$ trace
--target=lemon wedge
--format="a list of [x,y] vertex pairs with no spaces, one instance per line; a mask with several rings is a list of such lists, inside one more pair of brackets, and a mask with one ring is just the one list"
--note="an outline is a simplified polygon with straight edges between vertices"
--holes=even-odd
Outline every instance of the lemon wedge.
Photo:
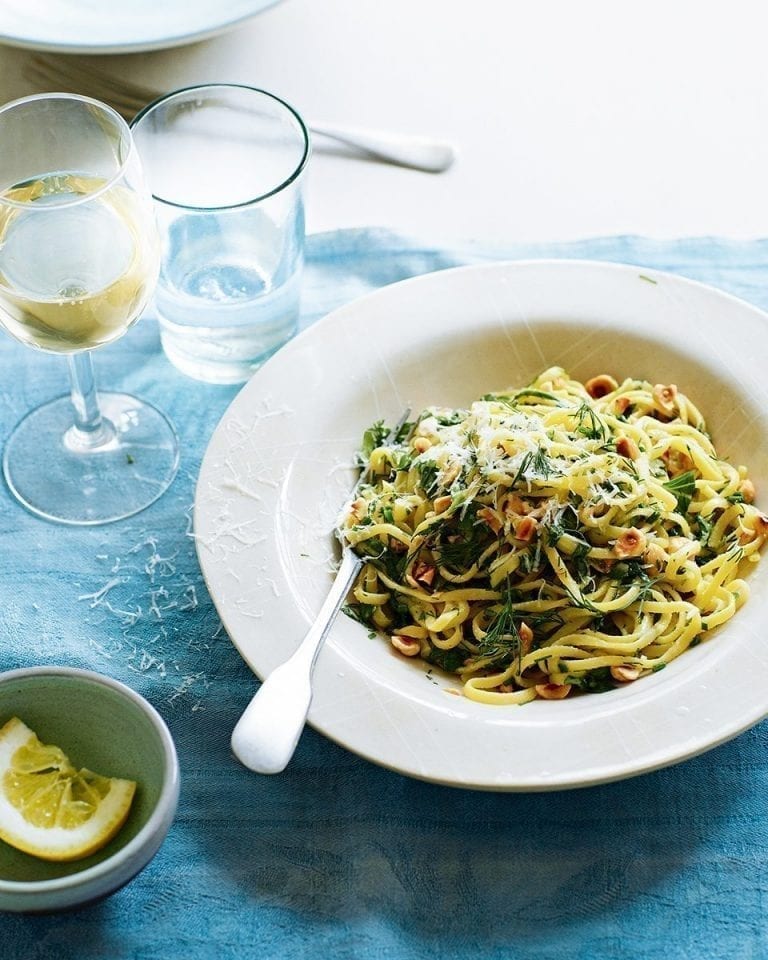
[[17,849],[46,860],[65,861],[80,859],[98,850],[116,834],[127,818],[136,788],[136,782],[101,776],[86,769],[77,770],[59,747],[41,743],[36,734],[15,716],[0,729],[0,838]]

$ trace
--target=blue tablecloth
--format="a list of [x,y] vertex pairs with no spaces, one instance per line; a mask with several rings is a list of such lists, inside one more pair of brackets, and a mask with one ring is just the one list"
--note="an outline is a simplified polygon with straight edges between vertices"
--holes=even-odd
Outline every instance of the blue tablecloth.
[[[768,892],[768,725],[760,725],[728,744],[682,765],[624,782],[584,790],[540,795],[485,794],[420,783],[372,766],[307,729],[288,771],[272,779],[249,774],[230,757],[229,732],[255,689],[254,678],[224,634],[202,581],[189,531],[196,472],[209,437],[237,389],[200,384],[178,374],[161,355],[155,323],[149,318],[95,358],[100,385],[137,393],[164,408],[179,429],[183,452],[180,473],[171,490],[149,510],[127,521],[98,528],[74,529],[51,525],[31,517],[0,489],[0,669],[60,663],[92,668],[118,678],[144,694],[166,719],[178,745],[183,780],[179,814],[161,851],[140,875],[110,899],[76,912],[37,917],[0,914],[0,957],[10,960],[171,960],[322,957],[332,960],[402,960],[477,958],[665,958],[758,958],[768,956],[768,927],[764,913]],[[768,308],[768,242],[726,242],[710,239],[658,242],[630,237],[492,249],[440,249],[371,230],[312,236],[309,243],[303,323],[308,325],[330,309],[382,284],[427,271],[488,259],[547,256],[607,259],[666,269],[709,282]],[[0,441],[27,410],[66,389],[65,364],[2,339],[0,346]]]

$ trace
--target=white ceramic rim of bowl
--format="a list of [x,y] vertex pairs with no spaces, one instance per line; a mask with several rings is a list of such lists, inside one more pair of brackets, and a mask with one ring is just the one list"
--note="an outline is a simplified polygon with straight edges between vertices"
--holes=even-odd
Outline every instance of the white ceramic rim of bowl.
[[[158,833],[161,841],[175,815],[180,789],[179,765],[175,744],[166,723],[154,707],[141,695],[123,683],[105,675],[81,668],[37,666],[17,669],[0,673],[0,685],[35,676],[64,676],[108,687],[132,702],[148,717],[159,736],[164,756],[164,782],[156,804],[146,823],[128,843],[106,859],[84,870],[49,880],[23,881],[8,881],[0,878],[0,899],[4,895],[33,898],[45,894],[64,892],[67,896],[61,898],[61,904],[81,902],[76,893],[83,888],[92,888],[84,901],[101,896],[99,882],[121,873],[121,867],[131,866],[121,879],[122,885],[146,865],[159,848]],[[104,886],[104,893],[116,888]],[[49,909],[43,902],[41,909]]]
[[[41,23],[40,19],[27,7],[21,12],[7,10],[4,33],[0,33],[0,42],[17,48],[69,54],[121,54],[169,49],[198,42],[224,34],[280,3],[283,0],[241,0],[236,11],[222,14],[222,4],[209,4],[208,8],[214,11],[212,17],[205,13],[190,24],[190,9],[182,3],[172,4],[180,13],[173,11],[169,19],[170,27],[155,30],[139,29],[133,33],[126,26],[125,20],[113,17],[114,11],[103,5],[109,16],[99,23],[100,30],[94,31],[94,24],[79,17],[81,4],[74,3],[65,18],[48,16],[47,20],[59,33],[27,30],[28,22]],[[96,33],[96,39],[84,40],[90,29],[91,38]],[[67,32],[67,39],[62,39],[61,28]]]
[[[602,342],[603,360],[615,356],[616,336],[662,378],[682,364],[708,396],[691,398],[712,408],[736,398],[743,406],[726,407],[737,434],[741,415],[760,439],[768,432],[768,389],[762,371],[768,364],[767,314],[752,304],[707,284],[644,266],[601,261],[553,259],[493,262],[449,269],[390,284],[336,310],[292,340],[261,368],[235,399],[214,432],[199,473],[194,518],[198,556],[211,595],[233,643],[257,675],[263,678],[289,655],[313,619],[330,585],[327,553],[331,523],[324,515],[326,564],[321,577],[299,553],[296,530],[309,529],[309,507],[294,521],[298,492],[309,498],[316,524],[331,482],[322,471],[346,464],[347,478],[332,491],[337,511],[351,488],[351,454],[374,410],[394,421],[403,406],[402,386],[412,390],[417,375],[432,376],[429,358],[418,352],[445,342],[453,349],[473,336],[472,367],[461,353],[453,364],[479,382],[478,356],[497,366],[498,343],[503,343],[507,364],[518,356],[518,333],[530,356],[518,365],[521,377],[549,320],[571,332],[579,322],[587,333],[557,348],[577,366],[587,364],[590,346]],[[710,749],[748,728],[768,714],[768,697],[759,681],[768,667],[753,620],[766,602],[768,559],[749,581],[755,597],[723,628],[736,644],[756,641],[746,653],[752,666],[736,688],[730,645],[703,644],[658,674],[606,695],[558,702],[559,716],[533,709],[548,701],[537,701],[506,715],[496,708],[453,697],[437,699],[388,667],[374,649],[358,654],[351,631],[366,629],[339,618],[318,660],[309,724],[338,744],[380,765],[430,782],[487,790],[542,791],[593,785],[659,769]],[[768,454],[763,442],[747,462],[756,476],[760,454],[768,476]],[[730,699],[718,701],[726,666],[728,675]],[[564,727],[578,753],[565,756]],[[542,360],[531,376],[553,361],[539,349]],[[485,381],[485,392],[510,385]],[[650,720],[657,736],[649,737],[642,721]],[[410,728],[418,732],[412,744],[402,734]],[[312,531],[305,542],[315,548],[319,535]],[[726,416],[712,421],[724,433]],[[585,716],[575,704],[592,702]],[[425,405],[445,402],[433,394]],[[448,730],[457,734],[453,741],[442,740]],[[485,343],[493,333],[495,354]],[[489,712],[478,721],[476,707]],[[282,646],[270,638],[289,637]]]

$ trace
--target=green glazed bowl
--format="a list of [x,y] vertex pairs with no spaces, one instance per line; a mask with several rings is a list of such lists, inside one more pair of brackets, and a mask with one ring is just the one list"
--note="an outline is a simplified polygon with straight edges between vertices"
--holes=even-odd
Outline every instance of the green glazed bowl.
[[23,853],[0,840],[0,910],[23,912],[47,912],[81,906],[107,896],[128,882],[151,860],[166,836],[176,811],[179,793],[179,768],[174,742],[162,718],[145,699],[125,685],[97,673],[66,667],[37,667],[0,673],[0,728],[15,715],[30,727],[43,743],[52,743],[62,748],[76,767],[86,767],[104,775],[136,780],[137,789],[127,821],[114,838],[102,849],[83,859],[66,863],[48,862]]

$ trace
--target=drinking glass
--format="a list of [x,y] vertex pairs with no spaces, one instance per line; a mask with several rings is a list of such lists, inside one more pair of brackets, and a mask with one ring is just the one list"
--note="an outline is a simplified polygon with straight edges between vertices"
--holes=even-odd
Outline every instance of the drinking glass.
[[302,186],[310,150],[307,128],[293,107],[266,91],[235,84],[206,84],[170,93],[146,107],[130,124],[154,197],[163,246],[160,275],[155,296],[162,345],[169,360],[185,374],[209,383],[241,383],[297,330],[304,243],[304,214]]
[[128,126],[112,108],[86,97],[53,93],[19,99],[0,108],[0,323],[11,336],[31,347],[68,357],[72,393],[35,409],[18,424],[4,445],[3,472],[10,490],[25,507],[44,518],[70,524],[98,524],[131,516],[157,499],[172,481],[178,466],[178,445],[174,429],[160,410],[125,393],[96,393],[90,351],[118,339],[137,320],[153,291],[159,267],[159,242],[152,203]]

